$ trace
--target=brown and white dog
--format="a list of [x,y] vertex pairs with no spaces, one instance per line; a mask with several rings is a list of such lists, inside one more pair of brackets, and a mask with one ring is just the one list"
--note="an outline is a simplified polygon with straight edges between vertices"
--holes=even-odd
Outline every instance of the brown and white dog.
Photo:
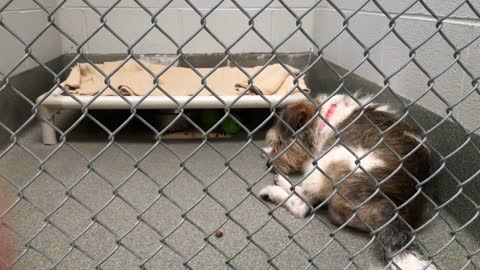
[[[259,194],[263,199],[285,206],[296,218],[304,218],[318,205],[323,202],[328,206],[328,215],[331,222],[340,226],[347,222],[349,227],[368,233],[378,231],[377,238],[384,247],[387,257],[393,258],[392,268],[405,270],[436,269],[432,263],[421,258],[412,242],[411,226],[418,224],[422,208],[419,190],[420,183],[430,175],[430,167],[429,152],[414,128],[386,105],[368,104],[363,109],[354,99],[346,95],[335,95],[325,102],[324,97],[316,99],[317,104],[307,101],[289,105],[283,112],[281,117],[267,133],[267,141],[270,147],[266,148],[274,161],[275,169],[284,174],[301,171],[305,172],[305,178],[298,186],[279,174],[274,177],[274,185],[263,188]],[[364,104],[369,101],[369,97],[357,99]],[[317,115],[317,110],[321,114],[326,121]]]

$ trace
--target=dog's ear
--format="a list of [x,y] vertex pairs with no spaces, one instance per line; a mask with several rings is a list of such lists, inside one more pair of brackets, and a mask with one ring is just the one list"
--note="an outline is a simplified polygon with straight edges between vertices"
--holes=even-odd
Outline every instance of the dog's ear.
[[315,113],[315,105],[310,102],[306,101],[307,102],[302,102],[287,106],[286,110],[283,116],[283,120],[294,130],[297,130],[304,126],[313,116]]

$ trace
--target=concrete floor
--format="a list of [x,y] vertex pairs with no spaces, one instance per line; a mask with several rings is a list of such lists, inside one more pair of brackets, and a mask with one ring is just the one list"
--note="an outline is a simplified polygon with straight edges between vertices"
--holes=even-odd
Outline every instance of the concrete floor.
[[[281,269],[370,269],[382,266],[382,258],[375,244],[363,249],[369,241],[368,236],[344,229],[330,236],[335,227],[329,224],[323,210],[308,220],[295,219],[283,208],[276,209],[271,218],[267,213],[274,206],[256,199],[246,188],[253,184],[253,194],[272,181],[272,174],[266,174],[265,161],[261,158],[260,150],[251,144],[243,148],[246,140],[212,141],[213,148],[205,144],[184,163],[184,170],[180,166],[181,161],[162,145],[155,145],[153,138],[133,129],[124,129],[116,138],[117,144],[108,144],[107,136],[102,131],[81,126],[67,139],[69,143],[54,151],[57,146],[45,146],[40,143],[38,127],[34,126],[18,141],[41,159],[49,157],[44,166],[45,171],[39,175],[40,162],[21,147],[15,146],[0,160],[0,187],[10,204],[17,202],[6,217],[6,222],[18,235],[2,225],[1,230],[8,233],[15,248],[10,260],[20,256],[13,269],[48,269],[59,263],[57,269],[91,269],[100,264],[102,269],[137,269],[143,262],[146,269],[182,269],[186,266],[195,269],[225,269],[227,259],[234,269],[266,269],[272,266]],[[479,241],[464,232],[452,236],[451,231],[460,226],[446,213],[442,213],[443,218],[439,216],[418,235],[418,239],[432,252],[440,251],[435,260],[440,269],[476,269],[467,258],[468,254],[480,248]],[[169,141],[167,146],[183,160],[200,145],[200,141],[176,142]],[[17,192],[5,177],[20,187],[30,183],[22,192],[23,199],[18,200]],[[237,152],[241,152],[230,162],[231,170],[225,170],[225,157],[229,158]],[[218,228],[225,233],[220,239],[212,235]],[[77,151],[90,160],[93,169],[88,171],[88,162]],[[471,260],[480,265],[479,252]],[[136,171],[134,159],[141,160]],[[159,196],[159,187],[163,187],[164,196]],[[202,191],[208,184],[208,194]],[[314,256],[312,265],[307,259]],[[145,223],[137,218],[140,214]],[[287,236],[294,234],[293,241]],[[263,146],[262,138],[257,142]],[[357,253],[353,260],[348,259]]]

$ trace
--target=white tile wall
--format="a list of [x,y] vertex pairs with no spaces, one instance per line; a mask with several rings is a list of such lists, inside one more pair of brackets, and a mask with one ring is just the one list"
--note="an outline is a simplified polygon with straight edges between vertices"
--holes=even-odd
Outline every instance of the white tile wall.
[[[230,46],[249,29],[249,18],[234,6],[229,8],[218,8],[207,16],[206,21],[208,29],[219,39],[223,42],[224,46],[220,45],[207,31],[203,30],[185,45],[182,50],[187,53],[205,53],[224,52],[226,47]],[[86,8],[65,8],[60,15],[62,28],[79,43],[95,33],[83,51],[90,53],[126,53],[126,46],[105,29],[95,32],[100,25],[100,16],[90,9]],[[126,7],[112,10],[106,17],[107,24],[126,41],[131,44],[151,27],[151,16],[140,8]],[[201,16],[195,11],[190,8],[168,8],[158,15],[158,25],[168,33],[176,41],[179,46],[185,42],[201,28]],[[272,9],[267,9],[254,19],[255,28],[260,32],[267,41],[273,45],[277,44],[295,29],[295,18],[284,10]],[[177,47],[155,28],[135,49],[135,53],[176,53]],[[235,53],[248,52],[271,52],[271,47],[251,30],[230,50]],[[313,46],[308,44],[308,40],[298,33],[282,46],[279,51],[288,52],[306,51]],[[303,29],[313,37],[314,10],[303,21]],[[62,46],[65,52],[72,52],[76,51],[76,46],[66,38],[62,37]],[[247,8],[246,11],[252,16],[258,12],[259,8]],[[203,14],[209,13],[210,9],[202,8],[198,10]],[[304,13],[306,9],[294,11],[300,14]],[[106,8],[99,8],[99,12],[106,12]],[[73,21],[78,22],[73,25],[69,22]]]
[[[134,0],[123,0],[105,16],[107,26],[117,33],[127,44],[132,45],[147,31],[145,38],[136,44],[133,51],[140,54],[153,53],[157,54],[172,53],[200,28],[200,16],[184,1],[174,0],[157,17],[157,24],[177,42],[177,46],[157,29],[150,29],[152,15],[170,1],[164,0],[142,0],[143,5],[149,9],[146,13]],[[32,48],[35,55],[41,61],[46,61],[62,54],[76,52],[79,44],[86,43],[80,50],[86,53],[109,54],[114,53],[127,53],[127,47],[105,28],[100,28],[100,16],[91,9],[82,0],[68,0],[54,17],[58,26],[66,33],[68,37],[52,28],[41,37]],[[207,0],[190,0],[202,14],[208,14],[213,7],[218,7],[206,19],[207,27],[224,43],[223,47],[204,30],[181,49],[185,53],[207,53],[222,52],[249,29],[248,19],[231,1]],[[278,1],[274,2],[254,20],[256,29],[266,38],[266,42],[251,30],[230,50],[235,53],[250,52],[270,52],[271,48],[268,44],[276,45],[294,29],[295,19],[283,9]],[[14,25],[25,40],[29,42],[47,23],[47,14],[31,0],[16,0],[5,6],[10,0],[0,0],[0,8],[5,7],[2,13],[4,22]],[[5,30],[0,29],[0,37],[3,42],[4,53],[1,71],[6,73],[24,54],[24,47],[13,39]],[[278,50],[284,52],[295,52],[307,50],[313,46],[298,32]],[[259,1],[241,1],[241,4],[252,17],[266,4]],[[315,0],[289,1],[285,2],[295,8],[296,13],[301,14],[305,12],[307,7],[312,6]],[[96,0],[90,2],[102,13],[106,12],[117,0]],[[303,29],[313,36],[315,10],[303,19]],[[52,0],[39,0],[43,5],[51,10],[60,1]],[[17,72],[30,68],[37,64],[30,60],[25,62]]]
[[[473,88],[472,83],[473,79],[469,76],[465,76],[463,90],[464,94],[470,94],[465,101],[458,105],[457,110],[460,116],[459,120],[464,126],[470,130],[477,130],[477,133],[480,133],[480,92],[478,89],[472,93]],[[462,57],[462,61],[472,74],[474,79],[478,79],[480,76],[480,66],[479,62],[480,56],[480,40],[476,40],[467,50],[465,57]],[[472,27],[471,37],[470,40],[472,40],[480,34],[480,28],[475,27],[475,28]]]
[[[2,64],[0,66],[0,73],[4,75],[8,73],[14,68],[15,64],[19,62],[25,54],[24,50],[22,50],[23,44],[17,40],[9,33],[4,29],[0,27],[0,39],[2,40],[0,48],[1,48],[0,52],[0,56],[2,60]],[[27,62],[22,65],[15,73],[17,73],[25,70],[31,68],[31,63]]]
[[[376,66],[380,68],[382,66],[383,56],[383,44],[381,43],[377,44],[382,38],[387,31],[388,22],[384,16],[370,16],[363,14],[359,14],[351,18],[348,28],[351,34],[345,30],[340,37],[341,51],[339,64],[344,67],[350,70],[354,68],[365,59],[365,53],[366,49],[370,48],[369,53],[369,58],[373,63]],[[366,78],[376,83],[380,83],[384,80],[375,69],[373,65],[365,61],[355,72],[356,74]],[[348,17],[351,13],[347,12],[346,14]],[[375,31],[370,31],[367,29],[375,29]],[[356,37],[360,42],[355,41]],[[360,45],[361,42],[363,46]]]
[[[425,3],[430,6],[430,7],[435,14],[440,17],[447,16],[460,5],[462,5],[450,16],[456,18],[466,18],[478,20],[478,17],[467,4],[464,3],[467,1],[457,0],[441,0],[443,1],[435,0],[426,0]],[[470,3],[480,12],[480,0],[471,0]],[[430,14],[426,9],[422,7],[418,12],[425,14]]]
[[[9,1],[11,0],[0,0],[0,9],[1,9],[7,4],[9,5],[4,9],[8,11],[21,10],[32,9],[36,9],[40,8],[34,1],[30,0],[15,0],[11,2]],[[36,1],[39,2],[42,6],[46,8],[50,8],[56,6],[57,2],[56,0],[40,0]]]
[[[419,48],[416,52],[415,58],[422,67],[433,77],[441,73],[450,66],[454,59],[453,55],[454,51],[440,35],[436,34],[429,41]],[[422,93],[428,89],[428,78],[412,63],[403,71],[391,79],[392,87],[410,99],[417,99]],[[455,65],[437,79],[435,79],[435,90],[441,94],[449,103],[457,102],[462,96],[463,81],[465,74],[458,65]],[[417,46],[422,43],[425,39],[434,33],[435,26],[435,22],[431,21],[407,20],[399,20],[396,28],[401,36],[412,46]],[[408,58],[408,51],[404,45],[400,43],[398,39],[394,38],[389,38],[385,43],[386,51],[392,52],[389,56],[385,56],[384,68],[389,74],[393,73],[395,68],[398,68],[401,61],[406,62]],[[454,43],[459,43],[460,40],[467,40],[470,36],[470,27],[462,25],[449,24],[445,26],[445,32],[458,33],[458,35],[448,35]],[[444,114],[447,106],[431,94],[421,99],[419,103],[425,107],[429,108],[439,114]]]
[[[283,6],[279,1],[275,0],[271,3],[270,2],[270,0],[236,0],[236,2],[240,4],[243,7],[252,7],[261,8],[265,7],[269,2],[268,8],[283,8]],[[283,2],[291,8],[309,8],[316,4],[319,0],[283,0]],[[231,3],[230,6],[234,5],[235,4]]]
[[343,18],[335,10],[325,9],[317,9],[316,12],[314,28],[314,35],[317,42],[324,55],[324,58],[334,63],[340,63],[340,59],[342,52],[340,39],[336,37],[342,31],[342,26]]
[[[278,46],[287,38],[289,39],[279,47],[279,52],[303,52],[308,51],[312,48],[315,48],[314,44],[299,30],[297,30],[296,19],[306,14],[301,21],[303,29],[313,40],[314,36],[313,32],[316,13],[313,11],[306,13],[309,10],[297,8],[292,10],[296,15],[296,17],[284,9],[275,9],[271,11],[272,17],[272,41],[274,46]],[[292,36],[290,35],[295,32]]]
[[[155,29],[149,30],[152,25],[150,15],[141,9],[128,9],[115,9],[108,13],[106,17],[106,24],[111,30],[110,32],[106,27],[102,27],[100,16],[91,10],[87,9],[82,11],[85,29],[74,29],[75,32],[84,32],[83,40],[93,35],[86,45],[86,52],[102,54],[123,53],[127,53],[127,46],[131,46],[136,43],[133,49],[135,53],[174,53],[176,47],[159,30]],[[180,20],[180,11],[170,9],[162,12],[157,18],[158,25],[174,39],[177,40],[181,37]],[[112,32],[116,33],[127,45],[118,39]],[[138,42],[144,33],[147,33],[144,39]],[[104,13],[107,9],[101,9],[99,11]]]
[[[435,79],[434,89],[446,100],[446,104],[431,92],[422,97],[428,89],[428,78],[414,63],[410,63],[398,73],[397,72],[402,66],[409,62],[409,48],[391,33],[383,40],[377,46],[371,57],[375,63],[379,63],[382,70],[387,76],[395,74],[390,80],[391,88],[401,95],[411,100],[419,99],[418,103],[428,109],[440,115],[445,115],[447,107],[454,104],[471,91],[471,80],[458,64],[453,65],[455,49],[450,46],[438,33],[434,35],[436,29],[436,21],[431,17],[421,15],[423,11],[418,7],[412,7],[409,15],[400,17],[396,22],[395,29],[406,41],[413,48],[420,46],[415,53],[415,59],[428,73],[430,77],[440,76]],[[361,40],[367,44],[376,40],[388,31],[388,20],[370,4],[365,7],[350,20],[349,27]],[[480,34],[480,24],[476,21],[460,16],[446,20],[442,26],[442,30],[456,48],[464,46]],[[342,34],[337,46],[325,51],[327,58],[350,70],[362,57],[363,49],[347,34]],[[341,30],[343,20],[333,8],[324,5],[318,12],[315,31],[320,43],[326,43],[336,33]],[[469,98],[454,109],[454,116],[467,128],[471,130],[477,129],[480,125],[479,115],[480,93],[473,93]],[[476,77],[480,76],[480,66],[477,61],[480,57],[480,40],[469,48],[461,53],[461,59]],[[380,84],[384,79],[367,66],[359,69],[355,73]],[[344,15],[348,16],[362,4],[358,1],[348,0],[334,1],[342,6]],[[393,15],[404,8],[408,1],[382,1],[384,6]],[[456,6],[452,3],[442,5],[435,1],[427,1],[437,9],[438,14],[446,14]],[[427,43],[422,44],[430,35],[434,36]],[[461,9],[454,14],[460,14]]]
[[[339,15],[337,11],[328,9],[320,9],[317,16],[316,25],[317,38],[319,39],[319,43],[322,47],[326,45],[333,39],[335,40],[327,46],[324,53],[327,59],[349,70],[356,68],[355,73],[377,83],[383,82],[383,79],[371,64],[365,60],[364,54],[369,47],[369,59],[378,67],[382,67],[383,55],[383,43],[376,44],[382,37],[388,28],[388,22],[384,16],[371,16],[364,14],[358,14],[352,17],[349,23],[348,29],[350,30],[351,34],[344,28],[343,23],[344,19]],[[345,16],[351,15],[351,12],[345,10]],[[373,27],[376,31],[370,31]],[[360,43],[356,41],[354,37],[358,39]]]
[[[460,18],[479,19],[468,5],[464,3],[464,0],[426,0],[424,1],[436,15],[436,16],[441,17],[448,15],[460,5],[462,5],[450,16],[453,18]],[[377,0],[382,9],[393,15],[405,12],[406,15],[431,15],[429,11],[422,5],[418,1],[412,0],[395,1],[389,0]],[[381,9],[372,1],[370,1],[365,5],[366,0],[335,0],[334,3],[337,7],[345,11],[361,10],[362,12],[381,13]],[[473,6],[480,11],[480,0],[470,0]],[[319,6],[321,7],[332,8],[332,7],[327,1],[323,1]]]
[[[220,2],[216,10],[207,17],[207,26],[217,37],[223,41],[225,46],[229,46],[249,28],[248,19],[230,0],[191,0],[192,4],[203,14],[207,13]],[[165,10],[158,16],[160,26],[166,30],[181,45],[200,28],[200,16],[184,1],[176,0],[169,4]],[[132,42],[149,28],[151,15],[143,11],[134,0],[124,0],[106,17],[107,23],[128,41]],[[81,0],[70,0],[65,3],[61,16],[62,26],[77,42],[82,42],[94,32],[100,23],[99,17]],[[274,1],[264,12],[255,19],[255,28],[273,45],[277,44],[282,37],[286,37],[295,21],[291,15],[287,13],[278,1]],[[126,53],[126,47],[105,30],[101,30],[88,43],[82,51],[93,53]],[[134,51],[138,53],[176,53],[177,47],[156,30],[148,34],[147,39],[138,44]],[[205,31],[201,31],[181,50],[188,53],[205,53],[224,52],[225,48],[221,45]],[[236,53],[247,52],[271,52],[271,47],[251,30],[231,51]],[[278,50],[285,52],[295,52],[308,50],[311,46],[303,35],[297,34]],[[252,16],[270,1],[261,1],[241,0],[237,2]],[[295,9],[298,14],[303,13],[317,1],[314,0],[286,0],[287,4]],[[170,1],[164,0],[143,0],[142,3],[153,13]],[[313,36],[314,18],[315,10],[303,20],[303,29]],[[116,2],[115,0],[97,0],[92,2],[99,11],[104,12]],[[74,52],[76,48],[75,44],[62,36],[62,47],[65,52]],[[72,20],[76,21],[76,25],[71,25]]]
[[[62,53],[71,53],[76,52],[78,46],[86,40],[86,19],[87,15],[90,11],[87,9],[63,9],[56,18],[60,28],[68,35],[68,37],[63,34],[60,34]],[[87,52],[87,45],[81,48],[83,52]]]
[[[82,50],[87,53],[111,54],[127,52],[127,47],[104,28],[96,32],[100,24],[100,16],[93,11],[81,0],[68,0],[55,16],[56,22],[75,42],[72,42],[52,28],[33,45],[33,53],[43,62],[65,53],[75,52],[78,44],[88,41]],[[123,0],[106,17],[107,24],[129,44],[136,42],[151,26],[151,16],[166,4],[167,0],[142,0],[149,11],[145,13],[134,0]],[[273,46],[277,45],[295,29],[295,18],[284,9],[279,1],[259,0],[236,0],[251,15],[268,6],[255,20],[255,26]],[[372,1],[362,7],[364,0],[333,0],[341,8],[344,16],[350,16],[356,9],[362,9],[349,20],[349,29],[367,46],[372,45],[388,31],[388,19]],[[158,25],[163,29],[180,45],[201,27],[199,15],[184,1],[174,0],[157,17]],[[2,11],[3,22],[16,28],[27,43],[47,24],[47,16],[32,0],[15,0]],[[302,20],[302,27],[320,47],[325,47],[343,28],[344,19],[327,1],[323,1]],[[230,45],[248,29],[248,18],[230,1],[225,0],[206,19],[208,27],[226,46]],[[418,2],[396,21],[395,28],[413,48],[435,31],[435,21]],[[392,74],[409,61],[409,49],[391,33],[370,51],[370,58],[387,76]],[[474,14],[465,3],[445,21],[442,30],[457,47],[465,45],[480,33],[480,24]],[[416,60],[433,76],[439,74],[452,63],[454,50],[438,34],[416,51]],[[364,49],[345,31],[322,51],[325,58],[348,69],[355,67],[363,58]],[[471,91],[471,78],[457,65],[453,65],[450,69],[435,80],[435,88],[451,105]],[[419,98],[426,91],[428,78],[411,62],[407,67],[390,79],[391,87],[400,94],[412,100]],[[153,53],[176,53],[177,46],[157,30],[153,29],[134,48],[134,52],[140,54]],[[2,63],[0,71],[6,73],[24,54],[24,48],[5,29],[0,29],[1,48],[0,53]],[[471,130],[480,127],[477,105],[480,101],[480,94],[475,92],[461,105],[454,109],[455,116]],[[206,31],[202,31],[181,50],[187,53],[205,53],[224,52],[225,48],[213,39]],[[248,52],[270,52],[271,48],[254,33],[250,32],[230,50],[235,53]],[[279,48],[279,52],[302,52],[316,46],[298,32]],[[477,61],[480,57],[480,41],[462,53],[461,58],[476,78],[480,76],[480,66]],[[446,16],[464,0],[426,0],[437,16]],[[392,17],[409,7],[413,1],[376,0]],[[444,114],[447,106],[431,93],[419,100],[419,104],[439,114]],[[355,73],[379,84],[385,79],[368,63],[364,63]],[[284,0],[299,17],[315,4],[317,0]],[[207,14],[221,0],[191,0],[201,13]],[[96,6],[101,13],[106,12],[116,0],[96,0],[90,2]],[[32,61],[26,61],[17,72],[36,66]],[[57,0],[40,0],[50,9],[57,4]],[[480,0],[469,1],[480,10]],[[9,0],[0,0],[1,9]]]
[[[2,13],[2,16],[4,24],[17,34],[20,39],[27,45],[33,42],[31,46],[32,54],[38,61],[45,62],[50,60],[58,56],[62,53],[58,32],[50,27],[40,38],[35,39],[43,30],[48,25],[46,13],[43,10],[33,9],[31,10],[14,10]],[[1,42],[0,49],[0,58],[2,59],[0,67],[0,72],[5,73],[10,72],[25,54],[25,45],[4,29],[0,27],[0,38]],[[29,59],[13,72],[13,75],[38,65],[34,60]]]
[[[406,9],[408,14],[413,14],[418,13],[421,9],[421,4],[417,3],[411,6],[416,1],[412,0],[397,1],[385,0],[377,0],[377,1],[384,11],[394,14],[402,12]],[[377,13],[381,13],[381,9],[372,1],[367,2],[366,0],[336,0],[332,2],[339,8],[344,11],[354,11],[359,10],[363,12]],[[331,4],[324,0],[320,5],[320,7],[333,8]]]
[[[186,1],[182,0],[176,0],[172,1],[168,0],[141,0],[142,5],[146,7],[153,12],[157,11],[168,3],[167,8],[192,8]],[[196,8],[211,8],[217,5],[221,0],[189,0]],[[89,2],[98,8],[109,8],[118,1],[116,0],[90,0]],[[89,6],[81,0],[69,0],[63,5],[67,8],[86,8]],[[140,6],[133,0],[124,0],[118,3],[116,7],[121,8],[129,7],[130,8],[136,8]],[[225,0],[219,7],[227,7],[230,5],[232,5],[230,1]]]
[[[237,9],[219,9],[210,14],[206,20],[208,29],[220,40],[223,42],[224,46],[229,47],[249,29],[248,18]],[[224,52],[225,48],[218,43],[212,36],[205,31],[202,31],[192,40],[185,46],[184,52],[191,53],[203,53]],[[251,29],[248,34],[243,37],[241,41],[234,46],[231,51],[235,53],[248,52],[264,52],[271,51],[270,47],[257,35]],[[200,17],[193,11],[184,9],[181,13],[181,18],[183,30],[182,43],[184,42],[201,28]],[[271,11],[267,10],[254,19],[254,24],[256,29],[265,36],[265,37],[271,43]],[[258,12],[258,9],[247,9],[247,12],[252,16]],[[201,9],[201,13],[206,13],[208,10]]]

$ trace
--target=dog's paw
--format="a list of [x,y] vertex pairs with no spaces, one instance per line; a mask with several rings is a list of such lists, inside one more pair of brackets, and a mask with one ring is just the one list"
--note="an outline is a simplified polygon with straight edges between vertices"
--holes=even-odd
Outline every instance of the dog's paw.
[[267,186],[263,188],[262,188],[259,193],[259,197],[264,200],[266,201],[273,202],[272,193],[272,186]]
[[280,179],[279,179],[281,176],[277,174],[273,177],[273,183],[278,186],[280,181]]
[[290,192],[291,185],[289,181],[282,176],[277,174],[277,175],[274,176],[273,181],[275,185],[280,187],[286,191],[286,192]]

